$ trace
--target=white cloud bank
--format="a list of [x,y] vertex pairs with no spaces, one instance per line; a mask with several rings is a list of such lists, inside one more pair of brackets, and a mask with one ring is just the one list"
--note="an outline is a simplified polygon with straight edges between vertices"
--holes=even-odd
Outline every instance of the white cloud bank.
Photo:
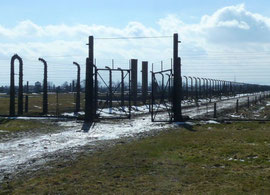
[[[29,69],[39,62],[34,62],[38,57],[49,56],[66,56],[62,58],[52,57],[48,58],[52,63],[59,64],[71,64],[74,59],[83,64],[87,53],[87,47],[85,44],[89,35],[93,35],[96,37],[119,37],[142,36],[156,36],[171,35],[177,31],[181,40],[180,53],[183,63],[183,70],[185,74],[192,74],[196,76],[211,77],[226,79],[232,79],[236,77],[236,80],[265,83],[270,83],[265,80],[265,72],[270,70],[266,66],[269,61],[267,54],[270,54],[270,18],[261,15],[256,13],[252,13],[245,9],[245,5],[240,5],[225,7],[218,10],[211,15],[203,15],[199,23],[193,24],[187,24],[175,15],[170,15],[157,21],[159,28],[149,27],[140,22],[130,22],[123,28],[118,28],[110,26],[94,25],[86,25],[80,24],[71,26],[67,25],[55,25],[41,26],[29,20],[23,21],[11,29],[0,25],[0,59],[8,59],[16,52],[26,60],[25,66],[29,65]],[[141,60],[147,60],[158,61],[162,59],[170,59],[172,55],[172,39],[142,39],[140,40],[95,40],[95,55],[98,62],[114,58],[119,59],[124,59],[137,58]],[[7,67],[5,72],[0,73],[0,77],[4,77],[8,82],[7,74],[10,67]],[[0,61],[0,66],[8,66],[5,61]],[[40,73],[37,73],[33,79],[38,79]],[[71,74],[67,72],[65,77],[70,78]],[[57,74],[54,75],[51,79],[56,79]],[[252,64],[261,68],[255,68]],[[244,64],[248,66],[243,69]]]

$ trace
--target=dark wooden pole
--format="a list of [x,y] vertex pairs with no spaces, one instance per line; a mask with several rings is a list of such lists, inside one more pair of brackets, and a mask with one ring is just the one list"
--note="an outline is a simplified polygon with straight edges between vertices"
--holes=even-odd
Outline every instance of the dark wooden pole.
[[146,103],[148,95],[148,63],[147,61],[143,61],[142,64],[142,100],[143,104],[147,104]]
[[136,106],[137,106],[137,64],[138,60],[136,59],[131,59],[131,94],[133,102],[133,105]]
[[93,104],[94,103],[93,98],[94,100],[93,87],[93,80],[94,56],[94,37],[90,35],[88,44],[89,48],[89,55],[87,59],[86,60],[86,77],[85,96],[85,122],[92,122],[96,113],[96,111]]
[[178,38],[178,34],[174,34],[173,43],[173,73],[174,77],[173,84],[173,97],[172,101],[173,105],[172,109],[173,113],[173,121],[175,122],[179,122],[183,121],[183,119],[181,109],[182,90],[181,71],[181,60],[178,56],[178,42],[179,44]]

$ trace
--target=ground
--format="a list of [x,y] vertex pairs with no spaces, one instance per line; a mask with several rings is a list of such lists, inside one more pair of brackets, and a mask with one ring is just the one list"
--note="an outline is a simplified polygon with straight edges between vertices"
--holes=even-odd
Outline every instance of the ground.
[[[58,106],[58,112],[61,113],[70,112],[74,112],[75,110],[75,93],[59,93],[58,98],[59,103]],[[29,94],[29,109],[27,114],[24,115],[30,115],[41,115],[42,113],[42,94]],[[57,105],[56,94],[54,93],[49,93],[48,96],[48,110],[49,114],[51,114],[55,115],[57,111]],[[7,95],[1,95],[0,98],[0,115],[8,115],[9,113],[9,96]],[[84,93],[81,93],[81,107],[85,106],[84,105]],[[17,97],[15,100],[17,105]],[[17,110],[17,106],[15,106],[16,111]]]
[[33,135],[50,133],[52,132],[59,131],[59,127],[56,123],[51,121],[49,122],[46,120],[16,120],[4,119],[0,119],[0,142],[11,140],[19,137],[23,137],[27,135]]
[[[11,178],[5,178],[0,183],[0,194],[207,194],[241,194],[245,193],[258,194],[270,194],[270,149],[270,122],[264,121],[256,122],[226,122],[218,124],[205,124],[201,122],[171,127],[165,126],[157,131],[142,132],[131,137],[126,137],[105,142],[100,142],[102,147],[86,146],[81,150],[75,153],[71,151],[62,156],[56,151],[55,159],[47,162],[37,169],[27,170]],[[34,121],[1,120],[0,129],[5,128],[6,134],[37,131],[46,133],[46,128],[56,130],[54,123]],[[243,106],[235,116],[253,118],[269,119],[270,113],[269,99],[253,105],[248,109]]]
[[1,186],[1,194],[11,193],[16,194],[101,194],[105,193],[112,194],[165,194],[172,193],[203,194],[207,193],[220,194],[236,194],[248,192],[262,194],[270,194],[270,177],[269,173],[270,157],[270,123],[266,122],[240,122],[242,123],[222,124],[214,124],[178,127],[161,132],[157,135],[126,143],[119,143],[113,147],[109,148],[89,154],[85,153],[76,159],[69,162],[50,162],[51,167],[50,171],[46,170],[38,171],[29,176],[22,178],[18,178]]

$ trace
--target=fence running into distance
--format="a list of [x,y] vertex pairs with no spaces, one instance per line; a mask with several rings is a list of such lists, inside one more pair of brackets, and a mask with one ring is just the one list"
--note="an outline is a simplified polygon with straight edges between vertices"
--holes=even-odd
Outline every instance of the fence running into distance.
[[[141,83],[138,82],[138,67],[140,65],[137,59],[132,59],[118,64],[112,60],[112,66],[101,67],[96,64],[98,60],[94,60],[94,40],[93,36],[89,36],[89,55],[86,60],[85,67],[85,77],[81,78],[82,68],[79,63],[73,61],[74,67],[73,71],[76,75],[73,81],[62,86],[51,85],[48,81],[50,65],[45,59],[41,58],[37,60],[43,72],[42,82],[37,82],[29,86],[29,82],[24,82],[24,76],[32,73],[28,71],[24,73],[24,63],[22,58],[16,54],[11,58],[10,70],[10,84],[0,96],[0,115],[5,116],[41,116],[74,117],[83,119],[89,122],[101,119],[116,119],[125,118],[129,119],[136,114],[151,114],[152,121],[182,121],[188,118],[201,117],[208,118],[216,117],[220,113],[226,113],[229,109],[238,114],[240,108],[244,106],[248,107],[252,104],[259,103],[269,96],[270,86],[244,83],[207,78],[181,74],[181,59],[178,55],[178,34],[174,34],[173,47],[173,57],[169,62],[171,68],[164,70],[161,63],[161,70],[155,71],[149,69],[149,64],[146,60],[141,62]],[[19,61],[19,76],[18,74],[19,85],[15,86],[15,61]],[[58,76],[61,77],[60,71]]]

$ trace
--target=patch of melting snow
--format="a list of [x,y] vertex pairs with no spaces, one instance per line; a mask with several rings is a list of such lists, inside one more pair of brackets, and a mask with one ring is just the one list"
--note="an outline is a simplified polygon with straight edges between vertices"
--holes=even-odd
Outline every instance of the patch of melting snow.
[[[145,132],[152,130],[156,130],[164,128],[173,127],[169,124],[156,122],[152,123],[151,120],[151,116],[137,117],[131,120],[121,121],[117,123],[112,122],[96,123],[87,133],[82,130],[82,123],[77,123],[74,121],[70,121],[59,123],[62,126],[69,127],[68,130],[61,132],[18,139],[7,142],[0,143],[0,173],[8,173],[12,172],[22,164],[37,158],[42,158],[43,155],[61,150],[68,150],[79,146],[90,145],[96,140],[103,140],[116,139],[122,137],[131,136],[136,133]],[[183,114],[187,114],[191,117],[199,116],[208,112],[208,108],[212,110],[213,109],[210,105],[207,109],[191,108],[187,108],[183,110]],[[226,100],[218,104],[218,109],[221,109],[231,107],[235,105],[235,100]],[[148,113],[150,109],[146,106],[139,106],[135,109],[132,109],[132,113]],[[244,163],[244,159],[238,159],[230,158],[227,160],[238,160]],[[159,116],[163,119],[166,117],[167,113],[163,113]],[[19,117],[16,119],[32,119],[31,117]],[[38,118],[34,117],[33,119],[47,119],[49,118]],[[105,116],[109,110],[108,108],[104,113]],[[160,109],[165,109],[165,106],[157,108]],[[118,110],[114,111],[120,113],[121,112]],[[247,101],[243,99],[239,101]]]
[[67,113],[64,113],[61,115],[66,116],[76,116],[74,112],[69,113],[65,112]]
[[79,125],[81,123],[79,123],[75,121],[61,121],[56,123],[60,126],[67,127],[75,127]]
[[[263,106],[261,107],[257,110],[252,113],[258,113],[265,109],[265,107]],[[258,116],[260,116],[259,114]],[[255,116],[255,115],[254,114],[254,116]]]
[[251,155],[246,157],[248,158],[246,159],[257,159],[259,157],[256,155]]
[[63,126],[72,126],[68,130],[61,132],[24,138],[0,143],[0,173],[8,173],[12,172],[18,168],[20,164],[25,163],[33,159],[42,158],[43,155],[61,150],[71,149],[72,148],[87,145],[96,140],[103,140],[116,139],[122,137],[131,136],[136,133],[144,132],[152,130],[156,130],[168,127],[169,124],[158,123],[154,123],[150,122],[150,117],[149,115],[145,121],[146,116],[142,117],[138,117],[135,119],[127,121],[123,121],[118,123],[111,123],[107,122],[95,124],[87,133],[82,130],[82,123],[77,123],[73,121],[62,122],[58,123]]
[[242,116],[240,115],[231,114],[230,117],[234,118],[238,118]]
[[4,130],[0,130],[0,133],[5,133],[9,131]]
[[259,111],[261,111],[265,109],[265,106],[263,106],[259,108]]
[[255,143],[246,143],[249,145],[254,146],[258,144]]
[[218,122],[213,120],[209,120],[204,122],[206,122],[206,124],[221,124]]
[[229,161],[236,161],[245,162],[245,160],[243,159],[239,159],[230,157],[228,160]]

